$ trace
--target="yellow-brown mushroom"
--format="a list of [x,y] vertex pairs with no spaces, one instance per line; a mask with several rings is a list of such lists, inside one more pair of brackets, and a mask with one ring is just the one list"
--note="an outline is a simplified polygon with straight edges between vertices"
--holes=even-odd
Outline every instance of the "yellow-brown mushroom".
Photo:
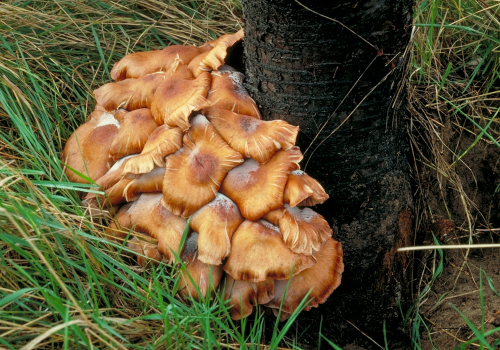
[[192,119],[192,126],[184,137],[184,146],[180,150],[166,158],[166,167],[163,185],[169,191],[164,191],[163,204],[176,215],[180,215],[186,218],[200,208],[214,199],[227,172],[242,162],[243,158],[239,153],[235,151],[219,136],[214,128],[203,115],[199,115]]
[[262,282],[268,279],[287,279],[300,272],[313,266],[316,262],[314,257],[293,253],[284,243],[278,228],[265,220],[252,221],[246,220],[241,224],[233,235],[231,251],[224,266],[225,271],[237,280],[243,280],[256,283]]

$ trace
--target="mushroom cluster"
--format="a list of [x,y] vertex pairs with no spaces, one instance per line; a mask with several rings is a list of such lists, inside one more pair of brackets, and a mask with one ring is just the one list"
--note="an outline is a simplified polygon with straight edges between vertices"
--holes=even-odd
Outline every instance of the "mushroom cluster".
[[[106,195],[87,193],[83,202],[92,212],[105,208],[117,214],[106,232],[118,239],[125,239],[132,228],[136,233],[126,243],[138,256],[138,262],[143,265],[155,260],[174,265],[179,256],[186,263],[181,272],[180,292],[183,297],[203,298],[221,284],[222,294],[231,305],[231,318],[236,319],[249,316],[257,304],[276,310],[282,305],[281,320],[290,316],[307,295],[306,311],[324,302],[340,283],[343,266],[341,244],[330,237],[333,232],[323,217],[307,207],[323,203],[328,197],[321,185],[301,170],[299,164],[303,157],[295,142],[299,128],[281,120],[263,121],[255,103],[242,85],[244,75],[224,63],[228,49],[244,37],[241,30],[235,34],[222,36],[201,46],[170,46],[162,50],[129,54],[114,65],[111,74],[114,81],[95,90],[96,108],[87,121],[76,130],[67,142],[63,155],[68,178],[74,182],[86,183],[91,178]],[[183,244],[183,233],[188,222],[190,231]]]

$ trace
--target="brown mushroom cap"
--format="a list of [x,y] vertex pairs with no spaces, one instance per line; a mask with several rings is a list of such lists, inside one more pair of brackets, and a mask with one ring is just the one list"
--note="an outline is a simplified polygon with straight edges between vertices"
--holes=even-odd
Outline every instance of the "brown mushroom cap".
[[165,72],[159,72],[146,75],[136,79],[128,79],[112,83],[108,83],[93,91],[98,104],[103,106],[108,111],[113,111],[119,108],[123,108],[127,110],[134,110],[136,109],[150,107],[155,92],[160,85],[165,79]]
[[288,204],[292,207],[299,206],[311,206],[324,203],[329,197],[324,190],[320,183],[301,170],[295,170],[290,173],[287,184],[285,188],[284,198],[284,202]]
[[166,124],[172,127],[178,127],[185,132],[190,126],[188,119],[192,112],[200,110],[208,106],[207,95],[210,88],[211,78],[210,73],[204,72],[193,80],[178,80],[174,79],[168,80],[161,84],[155,93],[151,107],[152,114],[158,124]]
[[[201,300],[206,297],[208,290],[213,291],[218,287],[223,274],[222,266],[215,266],[203,263],[197,258],[198,242],[197,244],[198,236],[197,232],[191,232],[187,238],[184,247],[181,257],[182,260],[188,263],[181,269],[181,273],[179,287],[179,291],[184,298],[188,298],[190,296],[197,300]],[[196,284],[200,294],[198,294],[195,286]]]
[[293,276],[311,267],[315,264],[315,259],[311,256],[306,256],[299,254],[294,254],[290,249],[285,246],[278,228],[265,220],[253,221],[245,220],[238,228],[234,234],[231,242],[232,248],[225,265],[224,270],[234,278],[238,280],[243,280],[256,283],[261,282],[267,279],[286,279],[290,277],[293,269]]
[[295,253],[307,255],[311,255],[313,250],[318,251],[326,240],[330,238],[332,234],[332,230],[329,226],[328,222],[319,214],[308,208],[300,209],[297,207],[290,207],[286,204],[284,208],[266,214],[265,218],[274,224],[277,220],[285,245]]
[[[80,126],[71,136],[68,141],[63,152],[63,161],[72,168],[95,181],[106,174],[112,164],[108,164],[109,152],[112,143],[118,132],[120,125],[113,115],[100,109],[93,113],[89,121]],[[84,180],[74,173],[70,169],[66,169],[66,174],[71,182],[88,183],[88,181]]]
[[112,142],[109,153],[112,160],[114,162],[123,157],[132,154],[141,152],[147,142],[150,135],[158,126],[152,117],[149,109],[143,108],[129,112],[124,115],[120,124],[120,128],[117,135]]
[[[157,244],[148,241],[146,236],[142,239],[136,236],[129,238],[127,246],[138,254],[137,259],[140,266],[145,266],[151,261],[156,264],[164,257],[159,253]],[[148,259],[147,259],[140,255],[145,255]]]
[[[292,277],[288,287],[282,309],[286,313],[293,313],[307,293],[311,290],[308,298],[313,300],[304,308],[307,312],[313,307],[317,307],[319,304],[324,303],[334,290],[340,285],[341,277],[344,267],[342,259],[343,255],[341,244],[333,239],[329,238],[323,245],[320,251],[313,253],[318,262],[312,267]],[[275,290],[274,299],[265,305],[272,308],[279,308],[281,304],[285,290],[289,281],[287,280],[275,281]]]
[[236,204],[227,197],[218,193],[213,201],[204,206],[192,215],[190,223],[190,227],[195,231],[199,233],[198,242],[198,259],[206,264],[217,265],[222,264],[222,260],[228,255],[231,247],[230,243],[233,233],[244,220]]
[[127,201],[131,201],[137,198],[139,194],[143,193],[162,192],[163,186],[163,179],[165,171],[165,168],[161,168],[157,167],[150,172],[142,175],[130,181],[127,185],[123,190],[123,195]]
[[240,154],[232,149],[217,133],[213,127],[204,116],[199,115],[192,119],[192,126],[184,137],[184,146],[180,150],[166,158],[166,168],[163,186],[169,190],[164,191],[163,205],[177,215],[187,217],[215,198],[221,183],[228,171],[242,162],[243,158]]
[[153,131],[150,135],[140,155],[139,155],[128,161],[124,168],[124,173],[128,173],[139,174],[148,173],[153,170],[154,166],[163,167],[165,166],[164,158],[180,149],[182,145],[182,139],[183,133],[178,127],[172,128],[167,125],[162,125]]
[[161,50],[142,52],[138,52],[127,55],[114,64],[111,74],[112,80],[119,81],[129,78],[139,78],[145,75],[161,71],[166,71],[173,63],[178,56],[181,59],[185,62],[189,62],[198,55],[203,52],[210,49],[210,47],[200,48],[193,46],[183,46],[173,45]]
[[183,232],[187,224],[186,220],[173,214],[162,206],[160,202],[162,195],[161,193],[142,193],[139,198],[129,209],[130,219],[131,223],[135,226],[135,230],[139,232],[143,232],[158,240],[158,250],[164,257],[166,263],[171,264],[175,262],[175,256],[172,252],[178,253]]
[[197,76],[203,72],[212,70],[216,71],[220,66],[224,65],[225,60],[227,53],[228,48],[232,46],[243,38],[244,34],[243,29],[242,29],[237,32],[233,34],[228,34],[224,35],[213,41],[209,43],[213,48],[209,51],[199,55],[190,62],[189,66],[195,76]]
[[274,280],[268,280],[258,283],[253,283],[246,281],[238,281],[232,278],[230,275],[226,274],[226,281],[224,293],[224,299],[229,300],[229,305],[233,307],[229,310],[232,320],[238,320],[247,317],[253,312],[253,306],[265,304],[272,300],[274,297]]
[[279,208],[283,206],[283,195],[289,172],[299,168],[298,164],[303,157],[298,147],[293,147],[286,151],[279,151],[265,164],[259,164],[252,159],[248,159],[241,165],[235,168],[228,173],[221,186],[220,191],[234,201],[239,207],[242,214],[247,220],[255,220],[262,217],[268,212]]
[[211,106],[232,111],[239,114],[249,115],[259,119],[261,119],[261,115],[254,100],[249,95],[245,88],[241,85],[245,76],[240,72],[228,70],[223,70],[225,71],[212,72],[212,81],[210,91],[207,98]]
[[203,110],[203,115],[204,113],[225,141],[233,148],[245,156],[253,159],[260,163],[266,163],[278,149],[282,149],[286,150],[294,146],[299,128],[300,127],[293,126],[282,120],[264,121],[251,116],[239,114],[227,110],[214,107],[210,107]]

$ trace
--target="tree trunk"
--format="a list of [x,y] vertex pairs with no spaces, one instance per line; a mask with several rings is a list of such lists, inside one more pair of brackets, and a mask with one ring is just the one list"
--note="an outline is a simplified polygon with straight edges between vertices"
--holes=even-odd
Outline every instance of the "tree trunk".
[[[245,27],[244,51],[247,89],[256,101],[265,119],[283,119],[301,128],[298,143],[305,156],[303,166],[308,174],[320,181],[331,198],[316,208],[338,231],[334,237],[343,243],[345,269],[341,285],[324,305],[300,316],[298,335],[307,328],[299,342],[317,342],[320,319],[322,315],[322,334],[341,345],[356,343],[364,348],[375,346],[346,320],[383,345],[383,324],[385,320],[389,339],[394,340],[402,320],[398,303],[404,303],[410,296],[411,255],[396,252],[398,247],[411,245],[413,241],[412,218],[413,201],[409,182],[407,158],[408,150],[404,117],[406,102],[406,88],[403,80],[408,54],[407,50],[412,28],[412,0],[302,1],[311,11],[292,0],[243,0]],[[314,153],[314,148],[323,142]]]

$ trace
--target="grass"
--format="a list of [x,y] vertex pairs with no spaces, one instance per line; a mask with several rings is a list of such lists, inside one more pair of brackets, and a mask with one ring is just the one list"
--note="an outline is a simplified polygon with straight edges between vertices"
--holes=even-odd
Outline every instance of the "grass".
[[[274,324],[272,339],[264,339],[265,318],[260,312],[252,319],[236,325],[228,316],[227,307],[217,294],[203,301],[188,305],[175,297],[179,267],[160,266],[143,268],[136,265],[133,255],[125,245],[107,239],[105,231],[109,215],[90,221],[81,210],[77,191],[93,191],[89,185],[78,185],[67,181],[59,157],[68,137],[85,119],[94,106],[92,91],[108,81],[111,65],[127,53],[165,47],[170,44],[195,44],[241,28],[241,8],[237,0],[157,1],[153,0],[117,1],[8,0],[0,3],[0,296],[0,346],[8,349],[129,348],[260,349],[260,343],[297,348],[287,337],[295,315],[284,325]],[[488,227],[489,217],[478,210],[457,169],[467,166],[467,157],[479,146],[497,147],[499,138],[500,64],[500,4],[496,1],[474,0],[421,0],[416,8],[414,46],[410,73],[410,101],[412,146],[415,178],[422,180],[425,175],[441,195],[440,206],[448,219],[456,219],[447,192],[452,191],[464,210],[457,227],[462,236],[455,243],[474,243],[478,236],[476,226],[480,223]],[[434,325],[422,312],[446,266],[446,253],[438,249],[430,254],[417,281],[414,307],[403,316],[415,349],[440,346],[432,342]],[[499,340],[489,340],[500,328],[485,329],[486,310],[483,295],[487,290],[500,298],[497,281],[481,270],[479,282],[481,318],[479,326],[457,307],[457,312],[472,335],[461,343],[459,349],[474,344],[485,349],[498,346]],[[438,216],[434,208],[420,211],[419,220],[431,222]],[[468,249],[459,271],[471,266]],[[428,188],[419,186],[420,199],[428,196]],[[339,348],[321,335],[320,344]],[[436,303],[445,302],[447,294],[442,294]],[[453,289],[459,279],[460,271],[453,279]]]
[[[105,229],[110,215],[91,222],[82,211],[77,191],[93,191],[90,186],[70,183],[63,174],[64,166],[59,159],[66,140],[76,127],[82,123],[94,106],[92,90],[109,80],[110,65],[129,52],[161,48],[171,44],[194,44],[240,29],[239,4],[231,1],[114,1],[10,1],[0,3],[0,42],[0,194],[0,347],[7,349],[85,349],[180,348],[185,349],[260,348],[265,321],[261,311],[252,319],[235,324],[229,316],[227,306],[217,293],[200,302],[188,304],[175,297],[179,279],[179,267],[160,266],[144,268],[137,266],[132,253],[125,245],[107,239]],[[295,315],[286,324],[278,325],[271,339],[265,339],[275,348],[279,345],[288,346],[285,335],[293,322]]]

